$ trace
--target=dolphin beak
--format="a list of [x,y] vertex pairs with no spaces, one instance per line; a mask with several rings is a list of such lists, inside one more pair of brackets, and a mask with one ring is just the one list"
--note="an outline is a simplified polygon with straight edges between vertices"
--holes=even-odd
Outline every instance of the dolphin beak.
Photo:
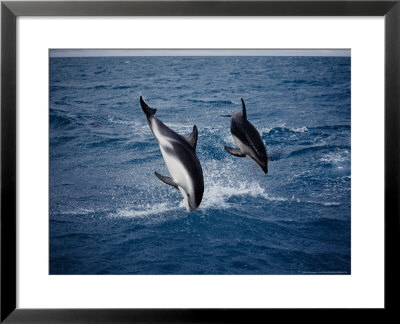
[[268,172],[268,163],[260,163],[259,165],[266,175]]
[[197,208],[198,207],[194,207],[194,208],[191,206],[189,206],[189,212],[195,211]]

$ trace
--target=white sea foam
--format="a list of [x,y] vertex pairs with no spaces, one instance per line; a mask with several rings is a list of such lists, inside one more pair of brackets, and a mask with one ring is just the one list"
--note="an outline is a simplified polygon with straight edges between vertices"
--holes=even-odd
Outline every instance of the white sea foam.
[[165,125],[176,132],[180,133],[181,132],[191,132],[193,125],[186,121],[181,123],[176,123],[166,122]]
[[291,131],[296,132],[303,133],[308,131],[308,128],[304,126],[303,127],[295,128],[291,129]]
[[[260,131],[263,133],[270,133],[270,131],[274,129],[279,128],[285,129],[285,124],[281,124],[271,127],[264,127],[260,128]],[[286,129],[292,132],[299,133],[303,133],[308,131],[308,128],[305,126],[301,127],[295,128],[288,128]]]
[[115,218],[124,218],[145,219],[150,216],[162,214],[166,212],[172,212],[170,211],[181,209],[179,205],[174,206],[165,202],[157,203],[153,204],[149,203],[144,205],[139,205],[117,210],[117,212],[108,216]]
[[[287,201],[287,198],[271,196],[258,182],[243,182],[233,183],[229,181],[226,183],[221,179],[215,182],[211,179],[205,183],[205,189],[202,201],[199,207],[200,212],[210,209],[228,209],[236,206],[237,203],[230,203],[229,200],[234,197],[240,197],[249,196],[255,198],[260,198],[272,201]],[[155,203],[139,204],[120,209],[113,213],[109,214],[109,218],[127,218],[154,222],[155,221],[161,221],[170,220],[178,216],[187,215],[184,200],[174,201]]]
[[321,162],[329,163],[333,164],[337,164],[349,161],[350,155],[350,154],[349,150],[344,150],[337,152],[333,152],[323,155],[320,159]]
[[322,205],[327,206],[338,206],[342,204],[338,202],[337,202],[321,202]]
[[62,211],[57,211],[57,213],[67,215],[84,215],[91,214],[96,212],[96,210],[92,208],[79,208],[81,207],[74,209],[70,209]]
[[223,138],[223,139],[225,143],[233,144],[235,143],[231,134],[227,135]]
[[289,199],[282,197],[274,197],[267,193],[266,189],[261,187],[259,183],[255,181],[251,182],[231,181],[223,180],[214,182],[212,178],[211,181],[207,183],[200,209],[223,209],[230,208],[236,204],[230,204],[229,200],[234,197],[238,197],[249,196],[255,198],[259,197],[271,201],[285,201]]
[[320,201],[307,200],[303,200],[297,197],[297,198],[293,195],[292,194],[291,201],[293,202],[302,203],[317,204],[325,206],[338,206],[342,204],[339,202]]
[[114,119],[114,117],[108,116],[107,121],[110,123],[120,124],[129,125],[138,126],[138,123],[135,121],[126,120],[118,119]]
[[267,133],[268,134],[273,128],[274,127],[268,128],[270,127],[264,127],[260,129],[262,133]]

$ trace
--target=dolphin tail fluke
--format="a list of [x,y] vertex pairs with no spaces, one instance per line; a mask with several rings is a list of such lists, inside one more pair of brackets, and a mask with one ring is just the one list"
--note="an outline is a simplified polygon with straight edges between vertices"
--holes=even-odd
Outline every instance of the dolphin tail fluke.
[[225,150],[232,155],[238,157],[245,157],[245,153],[244,155],[240,150],[241,149],[229,147],[228,146],[224,146]]
[[150,108],[144,101],[141,95],[140,98],[140,102],[142,109],[146,115],[148,117],[152,116],[156,113],[157,109],[153,108]]
[[155,174],[159,180],[160,179],[163,182],[174,187],[179,190],[178,185],[174,182],[172,178],[160,175],[159,173],[155,172]]
[[247,119],[247,116],[246,107],[243,99],[241,97],[242,107],[242,113],[244,118]]
[[193,148],[195,151],[196,149],[197,142],[198,136],[198,130],[196,125],[194,125],[193,128],[193,130],[191,134],[187,139],[189,143]]

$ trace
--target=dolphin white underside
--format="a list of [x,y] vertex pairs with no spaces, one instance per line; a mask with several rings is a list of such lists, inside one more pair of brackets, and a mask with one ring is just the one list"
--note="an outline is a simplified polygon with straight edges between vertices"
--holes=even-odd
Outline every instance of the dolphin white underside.
[[186,168],[182,162],[178,158],[172,154],[167,152],[172,150],[174,145],[179,145],[176,140],[163,135],[159,131],[156,123],[154,122],[151,124],[153,133],[157,140],[165,163],[172,179],[177,184],[180,191],[184,199],[186,208],[188,210],[190,210],[188,201],[187,194],[194,195],[194,189],[193,182]]
[[237,146],[243,154],[247,155],[248,157],[249,155],[249,147],[242,142],[239,138],[232,134],[233,139]]
[[187,196],[186,192],[193,195],[193,190],[190,188],[193,188],[191,179],[185,167],[178,158],[170,154],[166,153],[162,146],[160,144],[160,149],[165,163],[169,172],[171,177],[178,186],[178,188],[182,194],[185,201],[186,210],[190,210]]

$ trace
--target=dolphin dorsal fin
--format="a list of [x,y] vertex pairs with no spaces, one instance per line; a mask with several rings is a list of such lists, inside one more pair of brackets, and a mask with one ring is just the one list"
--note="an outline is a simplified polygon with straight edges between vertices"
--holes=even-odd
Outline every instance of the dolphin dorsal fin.
[[241,97],[242,107],[242,113],[244,118],[247,119],[247,116],[246,107],[243,99]]
[[147,116],[149,117],[151,115],[155,115],[155,114],[157,110],[158,109],[152,108],[150,108],[145,102],[142,97],[141,95],[140,97],[140,102],[142,109],[146,115]]
[[194,125],[193,128],[193,130],[190,136],[186,138],[188,139],[187,140],[191,146],[192,146],[195,151],[196,149],[197,142],[198,136],[198,130],[196,125]]

